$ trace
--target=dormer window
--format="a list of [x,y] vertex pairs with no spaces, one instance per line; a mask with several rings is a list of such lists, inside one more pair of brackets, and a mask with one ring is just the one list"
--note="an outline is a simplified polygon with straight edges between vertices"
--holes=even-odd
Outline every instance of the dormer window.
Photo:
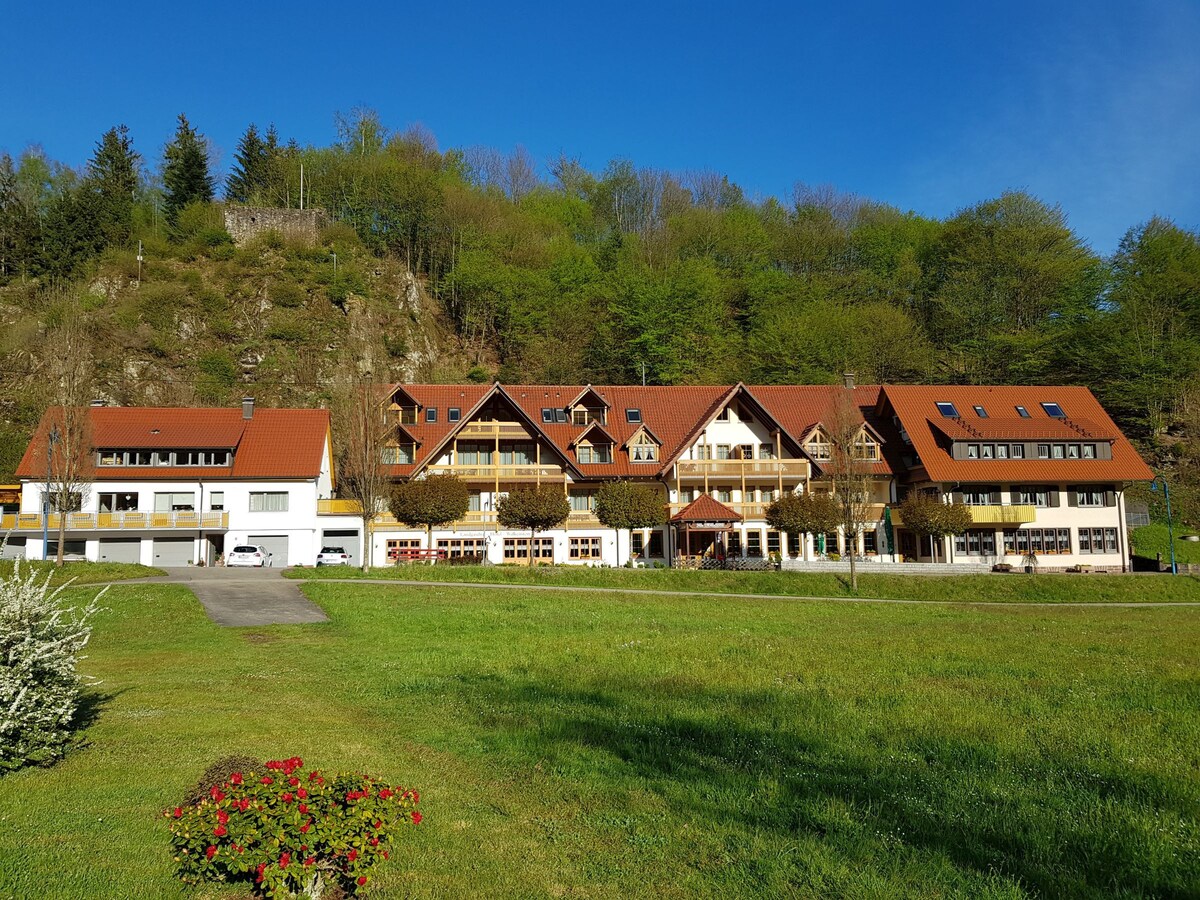
[[828,437],[822,431],[818,430],[813,432],[808,442],[805,446],[806,453],[814,460],[829,460],[832,455],[832,445]]
[[1065,419],[1067,416],[1059,404],[1052,402],[1044,402],[1040,404],[1048,416],[1052,418]]
[[398,410],[398,416],[400,424],[416,424],[418,421],[418,411],[417,407],[409,406],[407,407],[400,407]]
[[627,424],[640,424],[642,421],[641,409],[626,409],[625,411]]
[[659,446],[656,440],[644,430],[639,430],[628,443],[629,460],[634,463],[656,463],[659,459]]
[[577,459],[580,464],[608,464],[612,462],[612,444],[598,444],[580,443],[577,448]]
[[939,412],[943,417],[950,418],[959,418],[959,413],[954,403],[950,402],[937,402],[936,406]]

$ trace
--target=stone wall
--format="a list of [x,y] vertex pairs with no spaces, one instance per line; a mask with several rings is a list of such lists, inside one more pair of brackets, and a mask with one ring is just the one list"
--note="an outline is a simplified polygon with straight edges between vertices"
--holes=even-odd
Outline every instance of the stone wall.
[[276,231],[287,240],[312,246],[317,243],[319,230],[329,222],[324,209],[294,209],[253,207],[226,205],[224,209],[225,227],[237,245],[242,246],[248,241],[268,231]]

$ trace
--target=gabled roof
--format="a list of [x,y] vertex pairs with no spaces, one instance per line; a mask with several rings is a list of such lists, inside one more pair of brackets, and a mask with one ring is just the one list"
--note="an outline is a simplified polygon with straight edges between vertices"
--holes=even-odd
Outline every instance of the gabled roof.
[[589,383],[567,404],[567,407],[574,407],[583,402],[584,398],[590,396],[597,400],[602,407],[606,409],[610,408],[611,404]]
[[702,522],[733,522],[742,521],[743,516],[708,494],[702,494],[686,506],[670,519],[672,523]]
[[[330,423],[328,411],[321,409],[276,409],[256,408],[251,419],[244,419],[241,408],[219,408],[89,407],[92,446],[97,449],[233,449],[233,465],[226,467],[98,467],[95,475],[105,480],[180,480],[218,478],[260,479],[316,478],[320,473]],[[44,478],[47,434],[57,410],[47,410],[15,473],[22,478]]]
[[667,458],[667,464],[664,470],[675,463],[679,458],[713,422],[718,414],[735,400],[739,398],[749,406],[754,415],[780,434],[782,441],[786,442],[791,452],[797,456],[805,456],[799,442],[795,439],[793,431],[786,427],[772,409],[755,394],[763,389],[759,387],[752,388],[740,382],[727,388],[724,392],[706,413],[704,417],[696,422],[686,438]]
[[628,448],[636,437],[640,434],[645,434],[661,447],[662,441],[644,422],[636,430],[629,435],[621,445],[622,450]]
[[[1152,473],[1088,388],[1073,386],[930,386],[896,385],[884,387],[878,412],[885,415],[893,411],[907,433],[929,480],[950,483],[1022,483],[1114,482],[1151,480]],[[954,460],[951,454],[950,441],[1001,440],[1048,440],[1063,442],[1111,442],[1112,460],[1088,459]],[[1057,402],[1068,416],[1065,420],[1047,416],[1040,403]],[[952,402],[960,414],[958,418],[944,418],[937,408],[937,402]],[[1016,416],[1015,406],[1024,406],[1030,414],[1029,419]],[[982,405],[990,418],[979,418],[972,409]]]
[[602,435],[606,442],[615,445],[617,442],[601,423],[593,421],[586,426],[584,426],[582,431],[573,438],[568,446],[573,448],[586,439],[592,443],[596,443],[592,439],[593,432],[598,432]]

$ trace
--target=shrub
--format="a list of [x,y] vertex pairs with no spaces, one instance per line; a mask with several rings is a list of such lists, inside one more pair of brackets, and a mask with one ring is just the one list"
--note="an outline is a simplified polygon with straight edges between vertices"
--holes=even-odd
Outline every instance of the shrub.
[[[257,891],[272,897],[302,893],[317,898],[327,889],[336,888],[352,895],[368,883],[378,866],[387,859],[397,830],[406,823],[419,824],[422,816],[415,808],[420,798],[415,790],[398,789],[361,774],[323,774],[317,769],[305,770],[299,757],[268,762],[262,767],[233,772],[194,803],[186,803],[164,813],[169,822],[171,841],[182,880],[193,885],[205,881],[252,881]],[[225,760],[208,770],[219,776],[230,760]]]
[[64,755],[70,744],[80,698],[86,679],[75,671],[82,651],[91,636],[91,618],[100,610],[98,603],[102,590],[84,607],[68,607],[61,596],[66,585],[50,591],[48,575],[41,580],[34,570],[16,560],[10,575],[0,577],[0,769],[14,769],[29,764],[49,764]]

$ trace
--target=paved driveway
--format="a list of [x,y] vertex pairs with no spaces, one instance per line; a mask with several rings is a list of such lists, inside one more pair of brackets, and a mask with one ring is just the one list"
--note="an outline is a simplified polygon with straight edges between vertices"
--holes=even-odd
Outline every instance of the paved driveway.
[[156,582],[183,584],[195,593],[209,616],[215,623],[225,626],[259,626],[279,624],[302,624],[328,621],[323,611],[304,596],[297,582],[283,578],[279,569],[228,568],[221,567],[167,568],[168,577],[151,579]]

